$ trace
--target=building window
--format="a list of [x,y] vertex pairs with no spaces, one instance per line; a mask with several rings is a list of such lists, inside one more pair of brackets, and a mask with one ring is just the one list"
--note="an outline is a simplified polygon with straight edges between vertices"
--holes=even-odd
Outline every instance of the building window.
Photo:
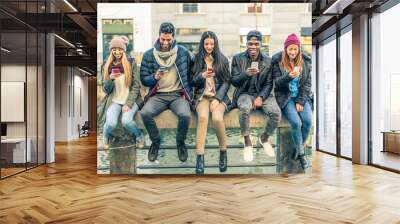
[[204,28],[177,28],[176,33],[178,35],[183,35],[181,36],[188,35],[200,35],[207,30]]
[[[270,35],[263,35],[262,37],[261,50],[269,56],[270,54]],[[247,42],[247,35],[240,35],[240,51],[242,52],[246,50],[247,48],[246,44]]]
[[318,127],[318,149],[334,154],[336,154],[337,144],[337,122],[336,103],[337,95],[336,88],[337,84],[336,73],[336,35],[326,43],[322,43],[319,47],[318,52],[318,100],[318,120],[319,118]]
[[312,50],[312,28],[310,27],[302,27],[301,30],[301,40],[302,50],[306,53],[311,56]]
[[103,20],[103,24],[109,25],[122,24],[132,25],[133,23],[131,22],[134,22],[130,19],[103,19],[102,22]]
[[250,13],[262,13],[262,3],[248,3],[247,6],[247,12]]
[[133,51],[133,42],[134,38],[133,21],[132,19],[104,19],[102,21],[103,43],[103,60],[104,60],[108,57],[109,53],[109,44],[112,39],[116,36],[125,36],[128,38],[129,42],[126,51],[128,55],[133,56],[134,52]]
[[311,55],[312,51],[312,37],[310,36],[301,36],[301,38],[302,50],[309,55]]
[[192,56],[196,54],[198,50],[199,44],[199,42],[178,42],[178,44],[185,47],[192,55]]
[[310,4],[307,4],[306,8],[307,6],[306,10],[306,13],[312,13],[312,3],[308,3]]
[[371,121],[370,128],[372,148],[371,154],[372,164],[378,165],[400,171],[400,149],[399,145],[400,139],[400,102],[399,98],[400,92],[400,73],[398,67],[398,53],[400,49],[400,45],[394,44],[397,40],[396,36],[397,30],[392,28],[397,27],[400,20],[400,3],[381,13],[374,15],[371,20],[371,43],[372,47],[371,60],[371,77],[369,81],[371,86],[370,106],[370,119]]
[[185,13],[198,13],[199,9],[199,4],[197,3],[183,3],[182,6],[182,12]]
[[341,155],[352,159],[352,34],[351,30],[344,34],[340,38],[340,126],[341,142],[340,149]]
[[108,19],[103,19],[103,24],[111,24],[114,22],[112,20]]

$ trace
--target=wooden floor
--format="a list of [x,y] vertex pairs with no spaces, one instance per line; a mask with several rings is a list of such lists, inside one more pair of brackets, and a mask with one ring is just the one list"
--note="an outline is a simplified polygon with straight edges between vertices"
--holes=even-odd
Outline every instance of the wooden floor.
[[57,144],[56,155],[57,163],[40,167],[0,181],[0,223],[172,223],[316,223],[400,223],[400,175],[368,166],[352,165],[350,161],[340,159],[321,153],[316,153],[313,157],[313,174],[309,176],[297,175],[287,177],[277,176],[209,176],[205,177],[187,176],[97,176],[96,171],[96,141],[93,136],[67,144]]
[[16,168],[1,168],[1,172],[2,178],[5,177],[21,172],[25,171],[26,169],[25,167],[21,168],[20,167]]

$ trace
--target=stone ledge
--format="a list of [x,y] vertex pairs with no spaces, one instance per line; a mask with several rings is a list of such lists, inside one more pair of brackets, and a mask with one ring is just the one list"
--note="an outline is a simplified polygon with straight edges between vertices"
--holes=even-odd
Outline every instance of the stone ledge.
[[[177,117],[170,110],[166,110],[159,115],[155,118],[158,128],[176,128],[178,121]],[[236,128],[240,127],[239,122],[239,116],[238,109],[234,109],[224,115],[224,120],[226,128]],[[250,121],[250,127],[264,127],[268,118],[266,116],[262,111],[257,110],[251,112]],[[191,121],[190,128],[196,128],[197,124],[197,113],[192,111],[192,117]],[[138,112],[135,117],[135,120],[139,128],[144,128],[142,120]],[[290,127],[289,122],[283,118],[278,127]],[[210,113],[209,127],[213,127],[211,119],[211,115]]]

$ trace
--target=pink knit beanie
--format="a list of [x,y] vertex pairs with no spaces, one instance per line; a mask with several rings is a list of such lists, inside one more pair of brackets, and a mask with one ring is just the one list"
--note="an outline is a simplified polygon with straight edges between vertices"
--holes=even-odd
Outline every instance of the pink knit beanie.
[[125,52],[129,41],[129,39],[125,36],[116,36],[118,37],[114,37],[110,42],[109,47],[110,51],[112,48],[120,48],[124,50]]
[[289,45],[294,44],[298,46],[300,49],[300,41],[296,34],[293,33],[289,35],[286,39],[284,43],[284,48],[286,49]]

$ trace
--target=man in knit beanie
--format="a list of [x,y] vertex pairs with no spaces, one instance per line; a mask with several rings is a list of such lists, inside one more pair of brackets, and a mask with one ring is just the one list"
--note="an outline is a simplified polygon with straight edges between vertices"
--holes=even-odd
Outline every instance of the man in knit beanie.
[[273,86],[273,81],[270,69],[271,62],[271,58],[261,51],[262,35],[258,30],[251,30],[247,36],[247,50],[234,56],[232,60],[232,67],[231,71],[232,81],[232,85],[236,87],[233,98],[232,107],[238,107],[239,111],[239,121],[242,135],[244,139],[244,160],[249,161],[253,160],[253,148],[249,133],[250,125],[250,111],[261,109],[269,119],[265,127],[264,132],[260,137],[259,140],[266,154],[271,157],[275,156],[274,150],[268,140],[273,134],[281,119],[281,112],[275,98],[271,93]]

